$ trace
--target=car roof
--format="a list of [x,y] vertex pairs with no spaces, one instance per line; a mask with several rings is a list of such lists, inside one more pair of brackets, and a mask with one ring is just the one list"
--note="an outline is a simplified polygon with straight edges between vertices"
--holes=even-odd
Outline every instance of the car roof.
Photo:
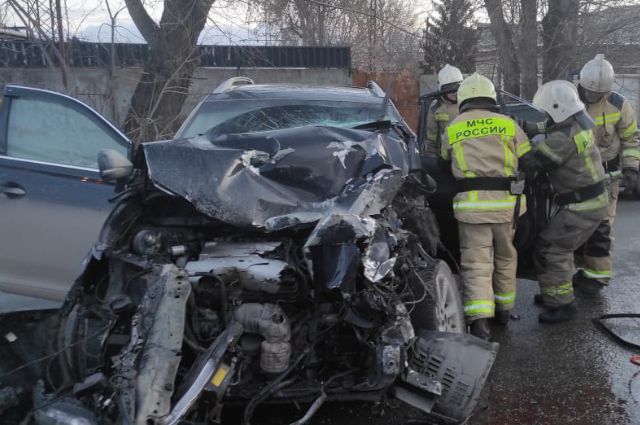
[[288,84],[249,84],[236,86],[224,91],[211,93],[205,101],[234,100],[275,99],[292,99],[307,100],[330,101],[338,101],[362,103],[381,103],[384,97],[384,93],[376,93],[373,89],[357,87],[315,86],[310,85]]

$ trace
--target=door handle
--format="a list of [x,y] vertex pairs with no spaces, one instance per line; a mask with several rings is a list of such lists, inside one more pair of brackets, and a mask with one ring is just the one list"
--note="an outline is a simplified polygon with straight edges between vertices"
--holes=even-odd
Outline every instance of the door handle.
[[0,192],[6,195],[8,198],[13,199],[22,197],[26,195],[26,191],[19,185],[15,183],[7,183],[0,186]]

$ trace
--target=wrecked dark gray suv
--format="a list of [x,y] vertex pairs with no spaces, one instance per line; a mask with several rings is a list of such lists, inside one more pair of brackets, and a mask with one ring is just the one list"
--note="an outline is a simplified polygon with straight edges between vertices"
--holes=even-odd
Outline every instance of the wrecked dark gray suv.
[[[399,123],[381,113],[378,120],[348,126],[316,125],[238,133],[203,131],[192,138],[142,144],[130,162],[115,152],[102,152],[99,162],[103,176],[125,183],[77,282],[60,311],[7,316],[1,319],[2,332],[11,329],[12,343],[1,345],[0,408],[4,423],[161,424],[203,424],[220,421],[224,406],[242,406],[242,424],[259,423],[252,413],[263,403],[298,402],[307,406],[296,424],[306,424],[324,402],[332,400],[374,400],[392,396],[421,410],[436,422],[460,423],[471,415],[496,354],[497,345],[466,335],[458,288],[447,264],[436,258],[439,244],[437,226],[424,198],[433,190],[433,182],[412,164],[416,138]],[[380,110],[387,110],[389,100],[383,96],[372,96]]]

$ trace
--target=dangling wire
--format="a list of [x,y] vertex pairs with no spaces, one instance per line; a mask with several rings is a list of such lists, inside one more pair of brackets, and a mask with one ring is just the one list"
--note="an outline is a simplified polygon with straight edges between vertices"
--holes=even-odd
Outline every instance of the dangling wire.
[[0,381],[13,374],[17,372],[40,362],[46,361],[59,355],[71,348],[87,341],[100,335],[110,327],[110,324],[99,329],[98,331],[83,338],[67,345],[59,350],[53,353],[48,355],[28,362],[0,376]]

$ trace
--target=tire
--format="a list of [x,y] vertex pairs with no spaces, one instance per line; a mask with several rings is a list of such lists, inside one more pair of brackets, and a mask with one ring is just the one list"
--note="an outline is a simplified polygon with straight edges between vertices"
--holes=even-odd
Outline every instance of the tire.
[[459,286],[448,265],[443,260],[436,260],[428,267],[417,271],[420,279],[416,276],[411,282],[412,290],[418,299],[424,294],[424,299],[415,305],[411,313],[412,325],[417,329],[424,329],[443,332],[460,333],[466,332],[463,306]]

